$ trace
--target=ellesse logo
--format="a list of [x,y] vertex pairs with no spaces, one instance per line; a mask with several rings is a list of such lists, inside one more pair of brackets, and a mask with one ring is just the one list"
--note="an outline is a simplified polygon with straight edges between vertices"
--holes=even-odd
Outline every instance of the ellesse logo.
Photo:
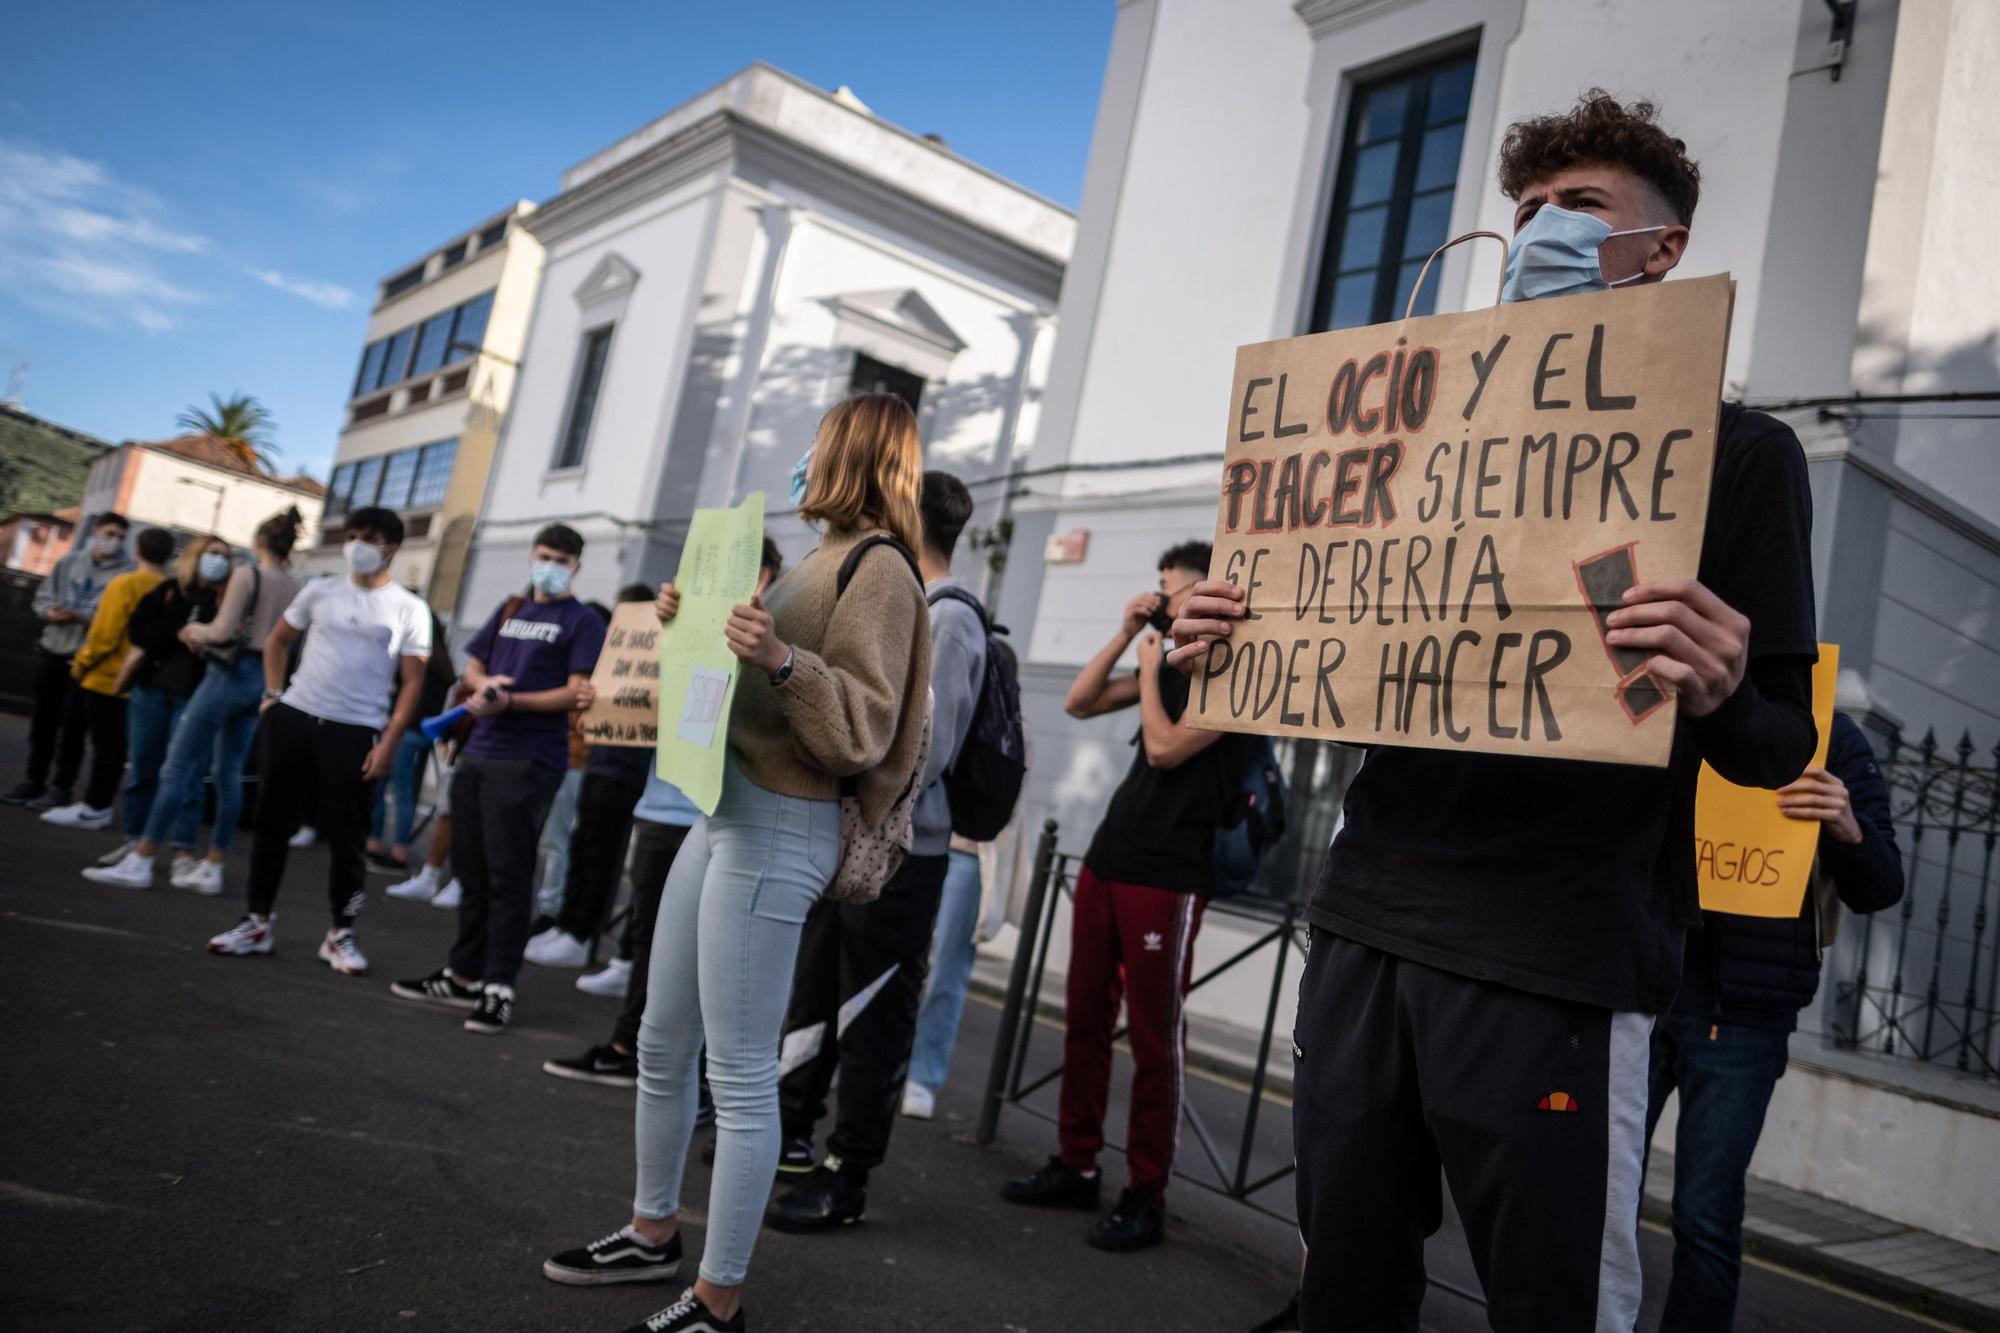
[[1545,1095],[1538,1104],[1538,1109],[1545,1111],[1574,1113],[1579,1111],[1580,1107],[1574,1098],[1566,1091],[1558,1090]]

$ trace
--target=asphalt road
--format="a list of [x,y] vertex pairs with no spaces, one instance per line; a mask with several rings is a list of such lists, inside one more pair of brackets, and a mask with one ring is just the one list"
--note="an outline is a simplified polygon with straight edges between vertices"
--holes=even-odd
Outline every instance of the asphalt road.
[[[614,1003],[578,994],[568,973],[528,968],[512,1033],[496,1040],[463,1033],[454,1017],[393,999],[386,982],[437,966],[454,923],[446,913],[376,897],[360,921],[374,976],[342,979],[312,957],[324,921],[321,853],[297,854],[280,906],[277,953],[254,959],[215,959],[202,944],[239,913],[240,879],[217,901],[166,888],[141,894],[88,884],[75,871],[108,842],[0,808],[0,1122],[0,1329],[103,1330],[619,1329],[664,1304],[674,1291],[558,1288],[538,1275],[542,1256],[615,1229],[629,1209],[631,1093],[554,1081],[538,1067],[607,1035]],[[867,1223],[827,1237],[762,1235],[747,1302],[753,1327],[766,1330],[1241,1330],[1283,1302],[1296,1242],[1286,1226],[1189,1187],[1175,1190],[1170,1244],[1139,1256],[1104,1256],[1080,1243],[1086,1217],[1029,1213],[998,1203],[997,1185],[1048,1152],[1052,1131],[1019,1109],[1007,1113],[999,1146],[981,1150],[968,1138],[996,1016],[974,1003],[937,1122],[900,1121],[891,1163],[876,1175]],[[1753,1269],[1739,1328],[1767,1333],[1927,1327],[1785,1275]],[[1440,1290],[1425,1309],[1425,1327],[1449,1333],[1485,1327],[1478,1305]],[[1433,1242],[1433,1271],[1476,1288],[1453,1232]],[[696,1253],[708,1179],[696,1156],[684,1213]],[[0,717],[0,773],[12,778],[24,735],[20,719]],[[1226,1134],[1237,1098],[1218,1084],[1194,1092]],[[1259,1157],[1284,1154],[1285,1115],[1267,1115]],[[1665,1273],[1666,1242],[1647,1237],[1649,1288]]]

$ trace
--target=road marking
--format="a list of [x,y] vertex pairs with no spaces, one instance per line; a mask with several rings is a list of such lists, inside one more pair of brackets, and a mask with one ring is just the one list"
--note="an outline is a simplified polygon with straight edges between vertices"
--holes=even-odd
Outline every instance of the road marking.
[[119,1202],[100,1200],[47,1191],[10,1181],[0,1181],[0,1201],[63,1211],[80,1211],[146,1214],[152,1210],[138,1206]]
[[10,911],[5,914],[9,919],[26,923],[43,925],[85,933],[110,935],[155,940],[156,937],[133,931],[90,923],[69,921],[28,915]]

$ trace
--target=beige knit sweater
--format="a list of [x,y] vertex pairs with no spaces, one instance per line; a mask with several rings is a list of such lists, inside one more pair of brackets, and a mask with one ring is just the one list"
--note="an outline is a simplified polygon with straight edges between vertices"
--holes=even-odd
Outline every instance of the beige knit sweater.
[[869,533],[829,533],[819,547],[768,589],[762,600],[774,619],[776,636],[794,651],[794,669],[783,687],[773,687],[766,672],[746,665],[740,672],[729,728],[729,745],[744,773],[761,788],[814,800],[838,797],[841,777],[856,776],[862,813],[871,823],[878,821],[911,778],[928,701],[930,642],[925,591],[905,560],[890,546],[876,546],[863,555],[844,594],[835,598],[839,568],[849,549]]

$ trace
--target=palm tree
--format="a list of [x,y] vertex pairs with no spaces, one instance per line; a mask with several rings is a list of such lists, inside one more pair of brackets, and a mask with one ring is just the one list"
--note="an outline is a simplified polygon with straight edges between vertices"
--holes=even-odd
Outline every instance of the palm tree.
[[227,400],[211,392],[212,410],[191,406],[178,417],[177,426],[216,439],[246,464],[268,475],[273,469],[273,456],[280,451],[268,437],[275,424],[270,411],[253,396],[238,392]]

